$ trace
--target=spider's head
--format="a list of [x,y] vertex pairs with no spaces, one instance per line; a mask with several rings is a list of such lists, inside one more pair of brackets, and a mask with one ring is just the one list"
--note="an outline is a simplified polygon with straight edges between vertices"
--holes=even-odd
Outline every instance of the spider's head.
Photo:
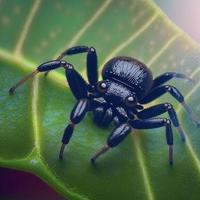
[[98,82],[96,89],[97,91],[108,103],[117,107],[127,107],[125,108],[135,107],[137,103],[137,97],[135,92],[131,91],[131,89],[130,89],[124,85],[116,81],[110,80],[105,80]]

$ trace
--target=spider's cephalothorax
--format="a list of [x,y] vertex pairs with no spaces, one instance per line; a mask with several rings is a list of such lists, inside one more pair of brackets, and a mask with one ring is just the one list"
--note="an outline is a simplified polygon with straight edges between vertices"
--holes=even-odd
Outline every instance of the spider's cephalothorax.
[[[133,58],[124,56],[111,58],[104,66],[102,72],[102,80],[98,81],[97,57],[95,48],[84,46],[77,46],[68,49],[61,54],[56,60],[49,61],[42,64],[34,71],[25,77],[12,87],[10,89],[10,93],[13,93],[18,86],[22,84],[31,77],[40,72],[46,72],[45,75],[51,70],[61,67],[65,68],[66,77],[70,88],[77,101],[71,112],[70,121],[66,128],[62,139],[62,143],[59,156],[62,160],[65,145],[68,144],[73,133],[74,127],[83,119],[87,112],[92,111],[93,113],[93,121],[100,126],[106,126],[112,122],[114,122],[115,128],[108,138],[106,145],[102,148],[92,157],[91,161],[94,163],[97,158],[98,157],[109,149],[114,147],[123,141],[126,136],[130,133],[132,129],[150,129],[154,128],[165,127],[166,137],[167,143],[169,147],[169,163],[173,164],[173,142],[172,123],[179,133],[183,141],[185,140],[184,132],[179,123],[176,112],[170,103],[163,103],[146,108],[142,106],[158,98],[162,95],[168,92],[170,94],[183,106],[188,114],[195,123],[199,126],[199,122],[196,116],[185,102],[183,96],[178,89],[170,85],[165,85],[166,82],[175,77],[186,79],[192,82],[192,79],[183,74],[172,72],[167,72],[153,79],[150,69],[143,63]],[[69,62],[62,60],[64,56],[78,54],[81,53],[87,53],[87,68],[88,84]],[[169,118],[164,118],[156,117],[168,111]]]
[[153,83],[153,79],[151,71],[142,63],[132,58],[128,57],[115,57],[107,62],[104,67],[102,73],[103,80],[100,84],[108,85],[104,94],[105,99],[112,104],[115,104],[116,106],[120,106],[124,107],[125,106],[129,107],[135,105],[136,107],[138,101],[143,98],[146,94],[151,88]]

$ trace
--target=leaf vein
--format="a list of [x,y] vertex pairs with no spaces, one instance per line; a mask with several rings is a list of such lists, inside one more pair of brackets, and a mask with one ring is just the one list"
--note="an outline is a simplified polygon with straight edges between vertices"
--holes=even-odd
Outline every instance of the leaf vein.
[[[71,42],[70,43],[65,45],[65,46],[70,47],[76,44],[77,42],[81,37],[89,28],[101,15],[107,8],[112,1],[113,0],[106,0],[100,7],[100,8],[96,9],[98,10],[93,13],[95,13],[82,27],[75,35],[71,40]],[[54,59],[55,58],[59,55],[59,53],[63,51],[63,48],[62,50],[56,53],[56,55],[54,55]]]
[[157,54],[156,54],[147,62],[147,66],[150,66],[163,54],[170,46],[180,35],[179,31],[178,33],[177,33],[170,38],[163,47],[159,50]]
[[[0,47],[0,59],[8,63],[12,63],[15,67],[28,71],[32,70],[36,68],[37,64],[33,63],[26,59],[22,56],[21,57],[17,57],[17,56],[12,54],[4,49],[1,49]],[[52,81],[56,83],[60,86],[65,88],[69,86],[65,80],[66,79],[64,75],[62,75],[59,73],[55,71],[53,72],[51,72],[48,76]]]
[[[152,189],[152,187],[150,183],[148,172],[146,166],[144,156],[141,150],[141,145],[139,136],[137,132],[134,132],[134,135],[132,135],[134,145],[135,149],[136,149],[136,153],[139,164],[141,171],[144,183],[145,189],[146,189],[146,193],[148,197],[149,200],[153,200],[155,199],[154,196]],[[134,136],[135,134],[135,137],[133,137]]]
[[40,153],[40,149],[39,136],[39,125],[38,112],[38,108],[39,104],[38,106],[39,96],[39,78],[40,77],[36,76],[33,81],[32,86],[32,115],[33,131],[35,139],[35,144],[36,150],[38,154]]
[[100,66],[103,66],[106,62],[106,61],[113,57],[119,52],[127,46],[132,42],[145,31],[148,27],[152,25],[155,20],[156,20],[159,15],[160,14],[156,12],[141,28],[127,39],[127,40],[124,41],[114,49],[104,61],[103,63],[105,63]]
[[24,43],[27,37],[27,35],[29,31],[33,20],[38,10],[41,3],[41,0],[35,0],[35,1],[32,6],[29,14],[23,28],[22,29],[21,35],[20,36],[18,40],[15,48],[14,53],[17,56],[21,56],[21,51]]

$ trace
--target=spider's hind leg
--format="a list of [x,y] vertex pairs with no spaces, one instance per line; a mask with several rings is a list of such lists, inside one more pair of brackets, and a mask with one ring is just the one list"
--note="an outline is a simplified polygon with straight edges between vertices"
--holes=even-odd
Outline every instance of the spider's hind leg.
[[175,72],[164,72],[166,73],[162,74],[154,79],[153,84],[153,88],[160,86],[165,83],[172,79],[173,78],[177,78],[184,79],[192,83],[196,82],[190,77],[184,74],[179,73]]
[[194,123],[198,126],[200,126],[200,122],[198,118],[188,105],[186,103],[184,99],[184,97],[181,93],[176,87],[169,85],[162,85],[154,88],[141,100],[140,101],[141,104],[146,104],[158,98],[166,93],[168,93],[176,99],[183,107],[187,113]]
[[133,128],[138,129],[151,129],[155,128],[164,127],[166,128],[166,138],[168,146],[169,156],[169,164],[172,165],[173,163],[173,134],[171,125],[171,121],[169,119],[165,118],[155,118],[151,119],[147,119],[141,120],[143,119],[135,120],[131,120],[129,123]]
[[146,119],[154,117],[166,113],[164,112],[168,112],[170,119],[175,127],[179,133],[182,140],[183,141],[185,141],[185,135],[183,130],[181,126],[180,125],[176,112],[173,107],[174,106],[169,103],[162,103],[164,104],[159,104],[145,109],[138,113],[137,116],[141,119]]

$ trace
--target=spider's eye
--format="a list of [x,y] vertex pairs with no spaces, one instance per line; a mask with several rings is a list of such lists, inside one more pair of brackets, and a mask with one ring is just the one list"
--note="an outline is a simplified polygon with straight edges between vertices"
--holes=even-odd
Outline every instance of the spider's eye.
[[106,82],[102,81],[103,82],[99,82],[97,86],[98,91],[102,93],[105,93],[107,90],[107,86]]
[[128,96],[125,100],[126,105],[130,107],[131,107],[135,106],[136,102],[136,98],[133,96]]

